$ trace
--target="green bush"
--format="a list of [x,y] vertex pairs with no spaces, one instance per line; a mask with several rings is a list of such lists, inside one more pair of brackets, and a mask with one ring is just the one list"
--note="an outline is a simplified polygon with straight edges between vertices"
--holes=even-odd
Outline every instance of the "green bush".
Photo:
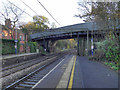
[[44,49],[42,46],[41,46],[40,45],[39,49],[41,53],[46,51]]
[[120,63],[120,52],[119,41],[117,35],[116,38],[114,34],[113,33],[110,37],[109,34],[105,39],[104,41],[98,42],[96,43],[97,47],[97,50],[96,51],[98,56],[95,58],[98,58],[100,60],[104,60],[106,63],[105,64],[115,69],[116,70],[118,70],[118,66],[120,66],[119,61]]
[[[9,54],[14,54],[15,52],[15,44],[14,40],[8,39],[1,39],[2,41],[1,45],[2,47],[2,55]],[[18,50],[19,52],[19,41],[17,44]]]
[[118,70],[118,66],[115,64],[111,62],[105,62],[104,64],[108,66],[117,71]]
[[100,55],[100,60],[102,56],[104,60],[115,62],[117,65],[118,63],[119,58],[120,60],[120,53],[119,42],[117,38],[113,35],[110,36],[112,37],[106,37],[104,41],[96,43],[97,47],[97,50],[96,51],[98,56],[99,54],[98,58]]
[[104,50],[105,56],[106,56],[106,60],[111,61],[116,63],[114,64],[118,64],[118,60],[120,59],[120,53],[119,44],[117,40],[113,34],[112,37],[113,38],[107,38],[105,42],[105,46],[106,46]]
[[36,52],[37,47],[37,43],[35,42],[29,42],[30,50],[31,54],[32,53]]

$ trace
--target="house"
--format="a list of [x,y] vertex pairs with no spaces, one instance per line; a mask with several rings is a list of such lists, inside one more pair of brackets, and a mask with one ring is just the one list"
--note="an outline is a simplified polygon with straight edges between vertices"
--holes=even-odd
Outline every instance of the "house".
[[[26,51],[26,49],[25,46],[26,48],[25,43],[25,42],[29,41],[27,40],[27,36],[23,33],[21,29],[18,29],[12,30],[11,24],[12,26],[11,21],[10,19],[6,19],[5,21],[5,25],[1,25],[2,29],[0,34],[0,38],[5,39],[12,39],[17,40],[15,39],[20,40],[20,41],[19,45],[20,43],[19,53],[22,53]],[[28,52],[30,52],[30,50],[28,49],[27,51]],[[28,47],[27,47],[27,48],[30,48]]]
[[[28,40],[27,35],[26,35],[21,31],[23,30],[17,29],[18,37],[17,37],[20,41],[20,51],[19,49],[20,53],[24,52],[30,52],[30,49],[28,45],[26,45]],[[25,50],[26,50],[27,51],[25,51]]]

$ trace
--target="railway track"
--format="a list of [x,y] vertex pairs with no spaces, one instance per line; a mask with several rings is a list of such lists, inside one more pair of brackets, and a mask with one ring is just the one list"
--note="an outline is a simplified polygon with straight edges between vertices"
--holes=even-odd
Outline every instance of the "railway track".
[[34,65],[41,62],[51,58],[55,58],[57,56],[51,55],[53,56],[45,56],[47,57],[44,56],[41,58],[34,59],[27,61],[17,64],[13,65],[3,68],[2,67],[2,71],[1,69],[0,72],[2,72],[2,76],[0,78],[5,77],[11,74],[17,72],[15,71],[19,71]]
[[[0,72],[2,72],[2,76],[1,74],[0,78],[5,77],[11,74],[24,69],[34,65],[43,61],[44,61],[48,59],[54,58],[58,55],[57,54],[53,54],[49,56],[44,56],[40,58],[41,57],[38,58],[26,61],[16,64],[5,67],[0,69]],[[57,53],[60,54],[62,53]]]
[[[51,61],[41,66],[41,67],[34,71],[30,73],[24,77],[7,86],[4,86],[4,89],[13,88],[24,88],[24,87],[28,88],[34,85],[39,79],[38,80],[37,76],[40,76],[39,73],[41,70],[45,68],[49,65],[54,62],[58,59],[63,58],[68,52],[67,53],[65,52],[63,53],[59,53],[58,55],[54,55],[49,57],[47,57],[43,60],[41,62],[49,59],[53,59]],[[10,68],[14,67],[14,68],[18,66],[16,65],[11,67]],[[25,82],[23,84],[19,84],[22,82]],[[8,68],[6,69],[3,70],[8,70]],[[38,63],[37,61],[36,63]]]
[[29,60],[22,61],[21,59],[22,62],[16,64],[16,63],[12,65],[5,66],[1,69],[0,70],[0,71],[4,71],[18,66],[28,63],[37,59],[42,60],[44,60],[50,58],[54,56],[54,54],[53,54],[49,56],[44,56],[33,59]]

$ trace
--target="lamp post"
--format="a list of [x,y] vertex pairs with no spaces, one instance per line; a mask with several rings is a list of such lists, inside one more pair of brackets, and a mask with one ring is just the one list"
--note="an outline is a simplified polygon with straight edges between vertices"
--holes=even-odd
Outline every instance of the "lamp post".
[[87,28],[87,57],[89,54],[89,32]]
[[17,41],[18,43],[17,36],[17,29],[15,29],[15,54],[17,54]]
[[91,40],[92,45],[91,46],[91,53],[93,57],[93,48],[94,50],[93,41],[93,37]]
[[93,51],[94,47],[93,42],[93,36],[94,26],[94,22],[91,24],[93,24],[92,27],[93,25],[92,33],[91,44],[92,42],[91,49],[91,53],[93,57]]

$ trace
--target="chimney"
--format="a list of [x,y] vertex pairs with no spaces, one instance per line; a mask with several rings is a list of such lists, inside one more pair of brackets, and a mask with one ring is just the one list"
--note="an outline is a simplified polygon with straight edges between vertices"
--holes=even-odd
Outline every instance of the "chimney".
[[11,20],[10,19],[6,19],[5,22],[5,27],[8,27],[6,28],[11,29]]

